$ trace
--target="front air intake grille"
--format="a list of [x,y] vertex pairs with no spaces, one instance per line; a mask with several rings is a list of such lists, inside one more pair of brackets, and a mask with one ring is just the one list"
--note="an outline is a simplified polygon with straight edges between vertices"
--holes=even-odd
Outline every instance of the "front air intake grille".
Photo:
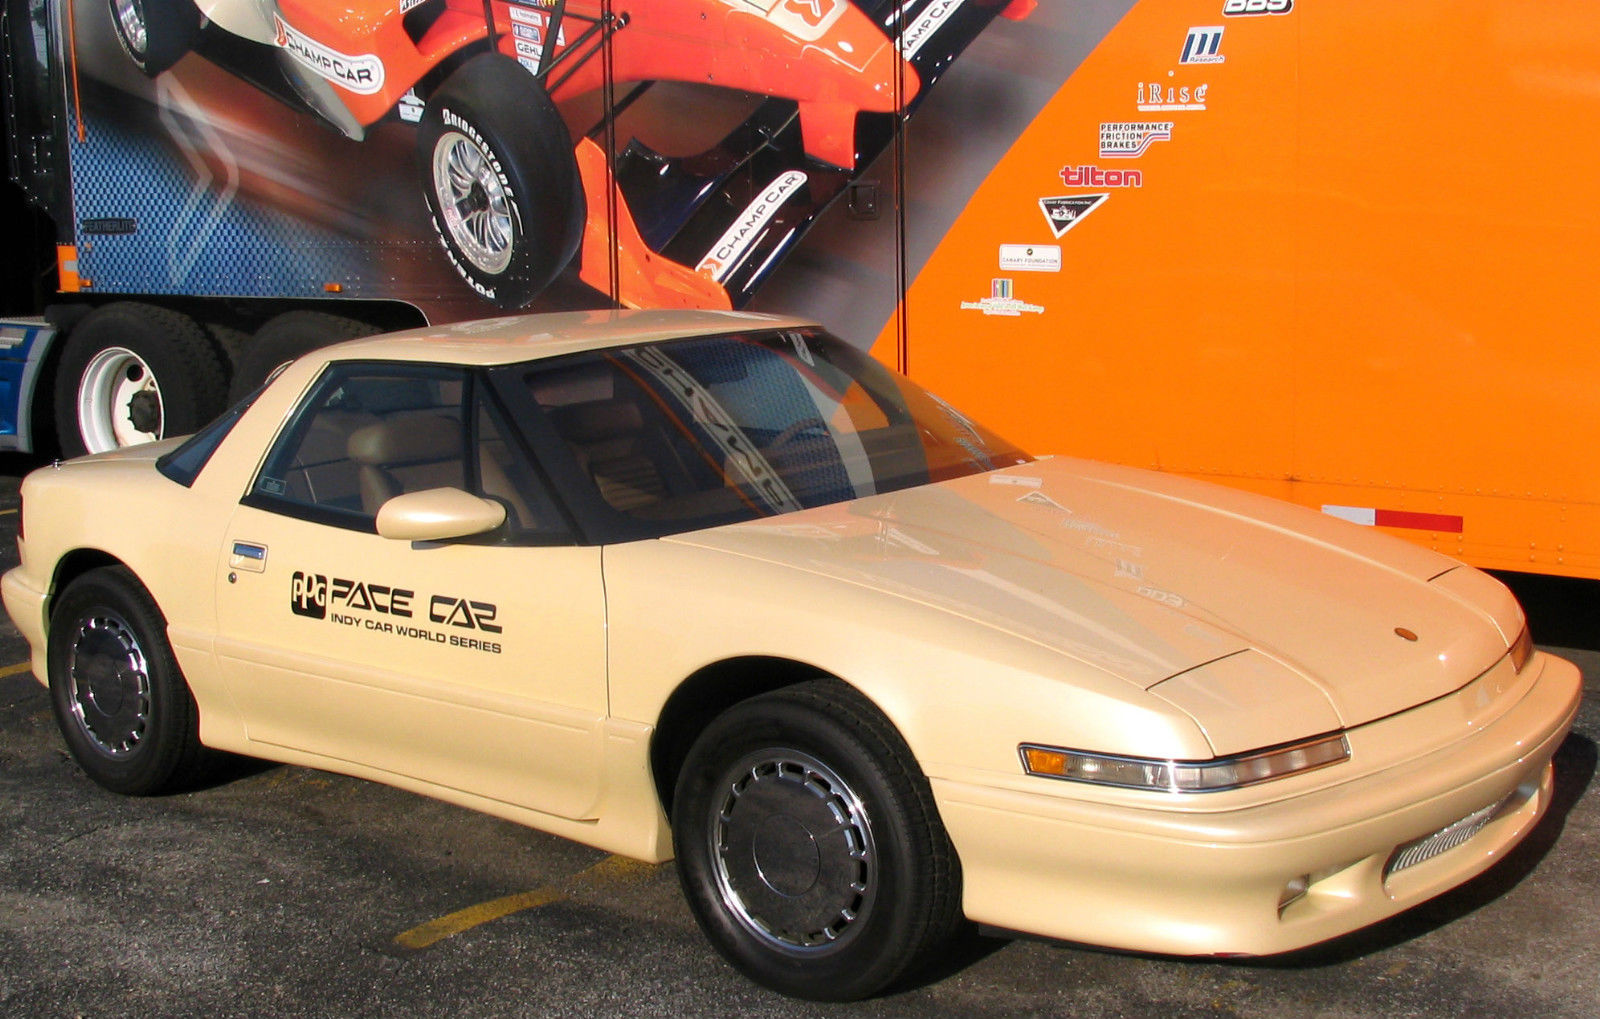
[[1418,864],[1465,843],[1485,827],[1492,819],[1509,798],[1509,795],[1501,800],[1472,813],[1432,834],[1397,848],[1385,869],[1385,879],[1401,871]]

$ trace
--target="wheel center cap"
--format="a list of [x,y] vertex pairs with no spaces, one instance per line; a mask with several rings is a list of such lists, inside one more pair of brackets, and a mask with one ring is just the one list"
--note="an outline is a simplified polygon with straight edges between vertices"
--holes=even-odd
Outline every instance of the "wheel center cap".
[[815,886],[821,871],[821,860],[815,837],[805,824],[790,815],[778,814],[764,820],[754,835],[751,848],[754,864],[764,884],[777,894],[791,898],[803,895]]

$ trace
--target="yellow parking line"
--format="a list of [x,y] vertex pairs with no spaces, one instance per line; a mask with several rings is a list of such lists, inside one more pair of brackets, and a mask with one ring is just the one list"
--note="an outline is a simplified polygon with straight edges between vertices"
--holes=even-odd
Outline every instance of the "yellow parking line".
[[30,671],[32,666],[31,660],[22,662],[0,668],[0,678],[4,678]]
[[471,906],[420,925],[395,937],[392,942],[399,947],[411,950],[425,949],[447,938],[508,915],[567,899],[571,885],[601,883],[608,879],[629,876],[651,869],[649,865],[618,856],[612,855],[578,873],[563,886],[550,885]]

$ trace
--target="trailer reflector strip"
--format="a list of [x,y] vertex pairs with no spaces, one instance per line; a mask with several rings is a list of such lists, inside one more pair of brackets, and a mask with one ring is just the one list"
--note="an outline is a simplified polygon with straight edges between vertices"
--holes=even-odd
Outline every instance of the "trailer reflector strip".
[[1461,534],[1464,528],[1464,518],[1456,515],[1440,514],[1362,507],[1356,507],[1324,504],[1321,508],[1323,513],[1363,526],[1378,526]]

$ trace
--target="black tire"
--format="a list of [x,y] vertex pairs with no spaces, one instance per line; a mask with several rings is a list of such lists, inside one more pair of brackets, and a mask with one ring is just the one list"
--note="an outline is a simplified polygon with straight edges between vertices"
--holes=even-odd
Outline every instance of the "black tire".
[[107,0],[111,19],[118,40],[130,60],[147,76],[155,77],[172,66],[193,47],[200,28],[200,13],[192,0]]
[[568,265],[578,248],[584,224],[585,204],[571,139],[562,118],[540,83],[516,61],[499,53],[484,53],[465,63],[430,98],[418,128],[418,156],[422,185],[436,232],[458,274],[483,298],[502,308],[518,308],[528,303]]
[[204,756],[198,734],[198,710],[166,639],[166,622],[157,605],[131,572],[121,567],[103,567],[82,575],[61,594],[51,612],[48,651],[48,676],[54,715],[70,752],[89,777],[108,790],[128,795],[149,795],[187,786],[198,778]]
[[380,331],[377,327],[355,320],[327,313],[312,311],[289,311],[271,318],[240,346],[229,394],[230,402],[238,400],[261,384],[275,368],[306,353],[338,342],[370,335]]
[[896,730],[868,701],[839,681],[818,679],[741,702],[713,721],[691,747],[677,781],[672,814],[679,878],[696,920],[718,951],[748,977],[783,994],[816,1000],[852,1000],[876,993],[925,966],[960,926],[960,868],[925,779]]
[[194,432],[226,408],[227,374],[222,355],[205,331],[190,317],[156,306],[121,301],[98,308],[84,317],[66,337],[56,378],[54,395],[57,436],[64,455],[73,456]]

